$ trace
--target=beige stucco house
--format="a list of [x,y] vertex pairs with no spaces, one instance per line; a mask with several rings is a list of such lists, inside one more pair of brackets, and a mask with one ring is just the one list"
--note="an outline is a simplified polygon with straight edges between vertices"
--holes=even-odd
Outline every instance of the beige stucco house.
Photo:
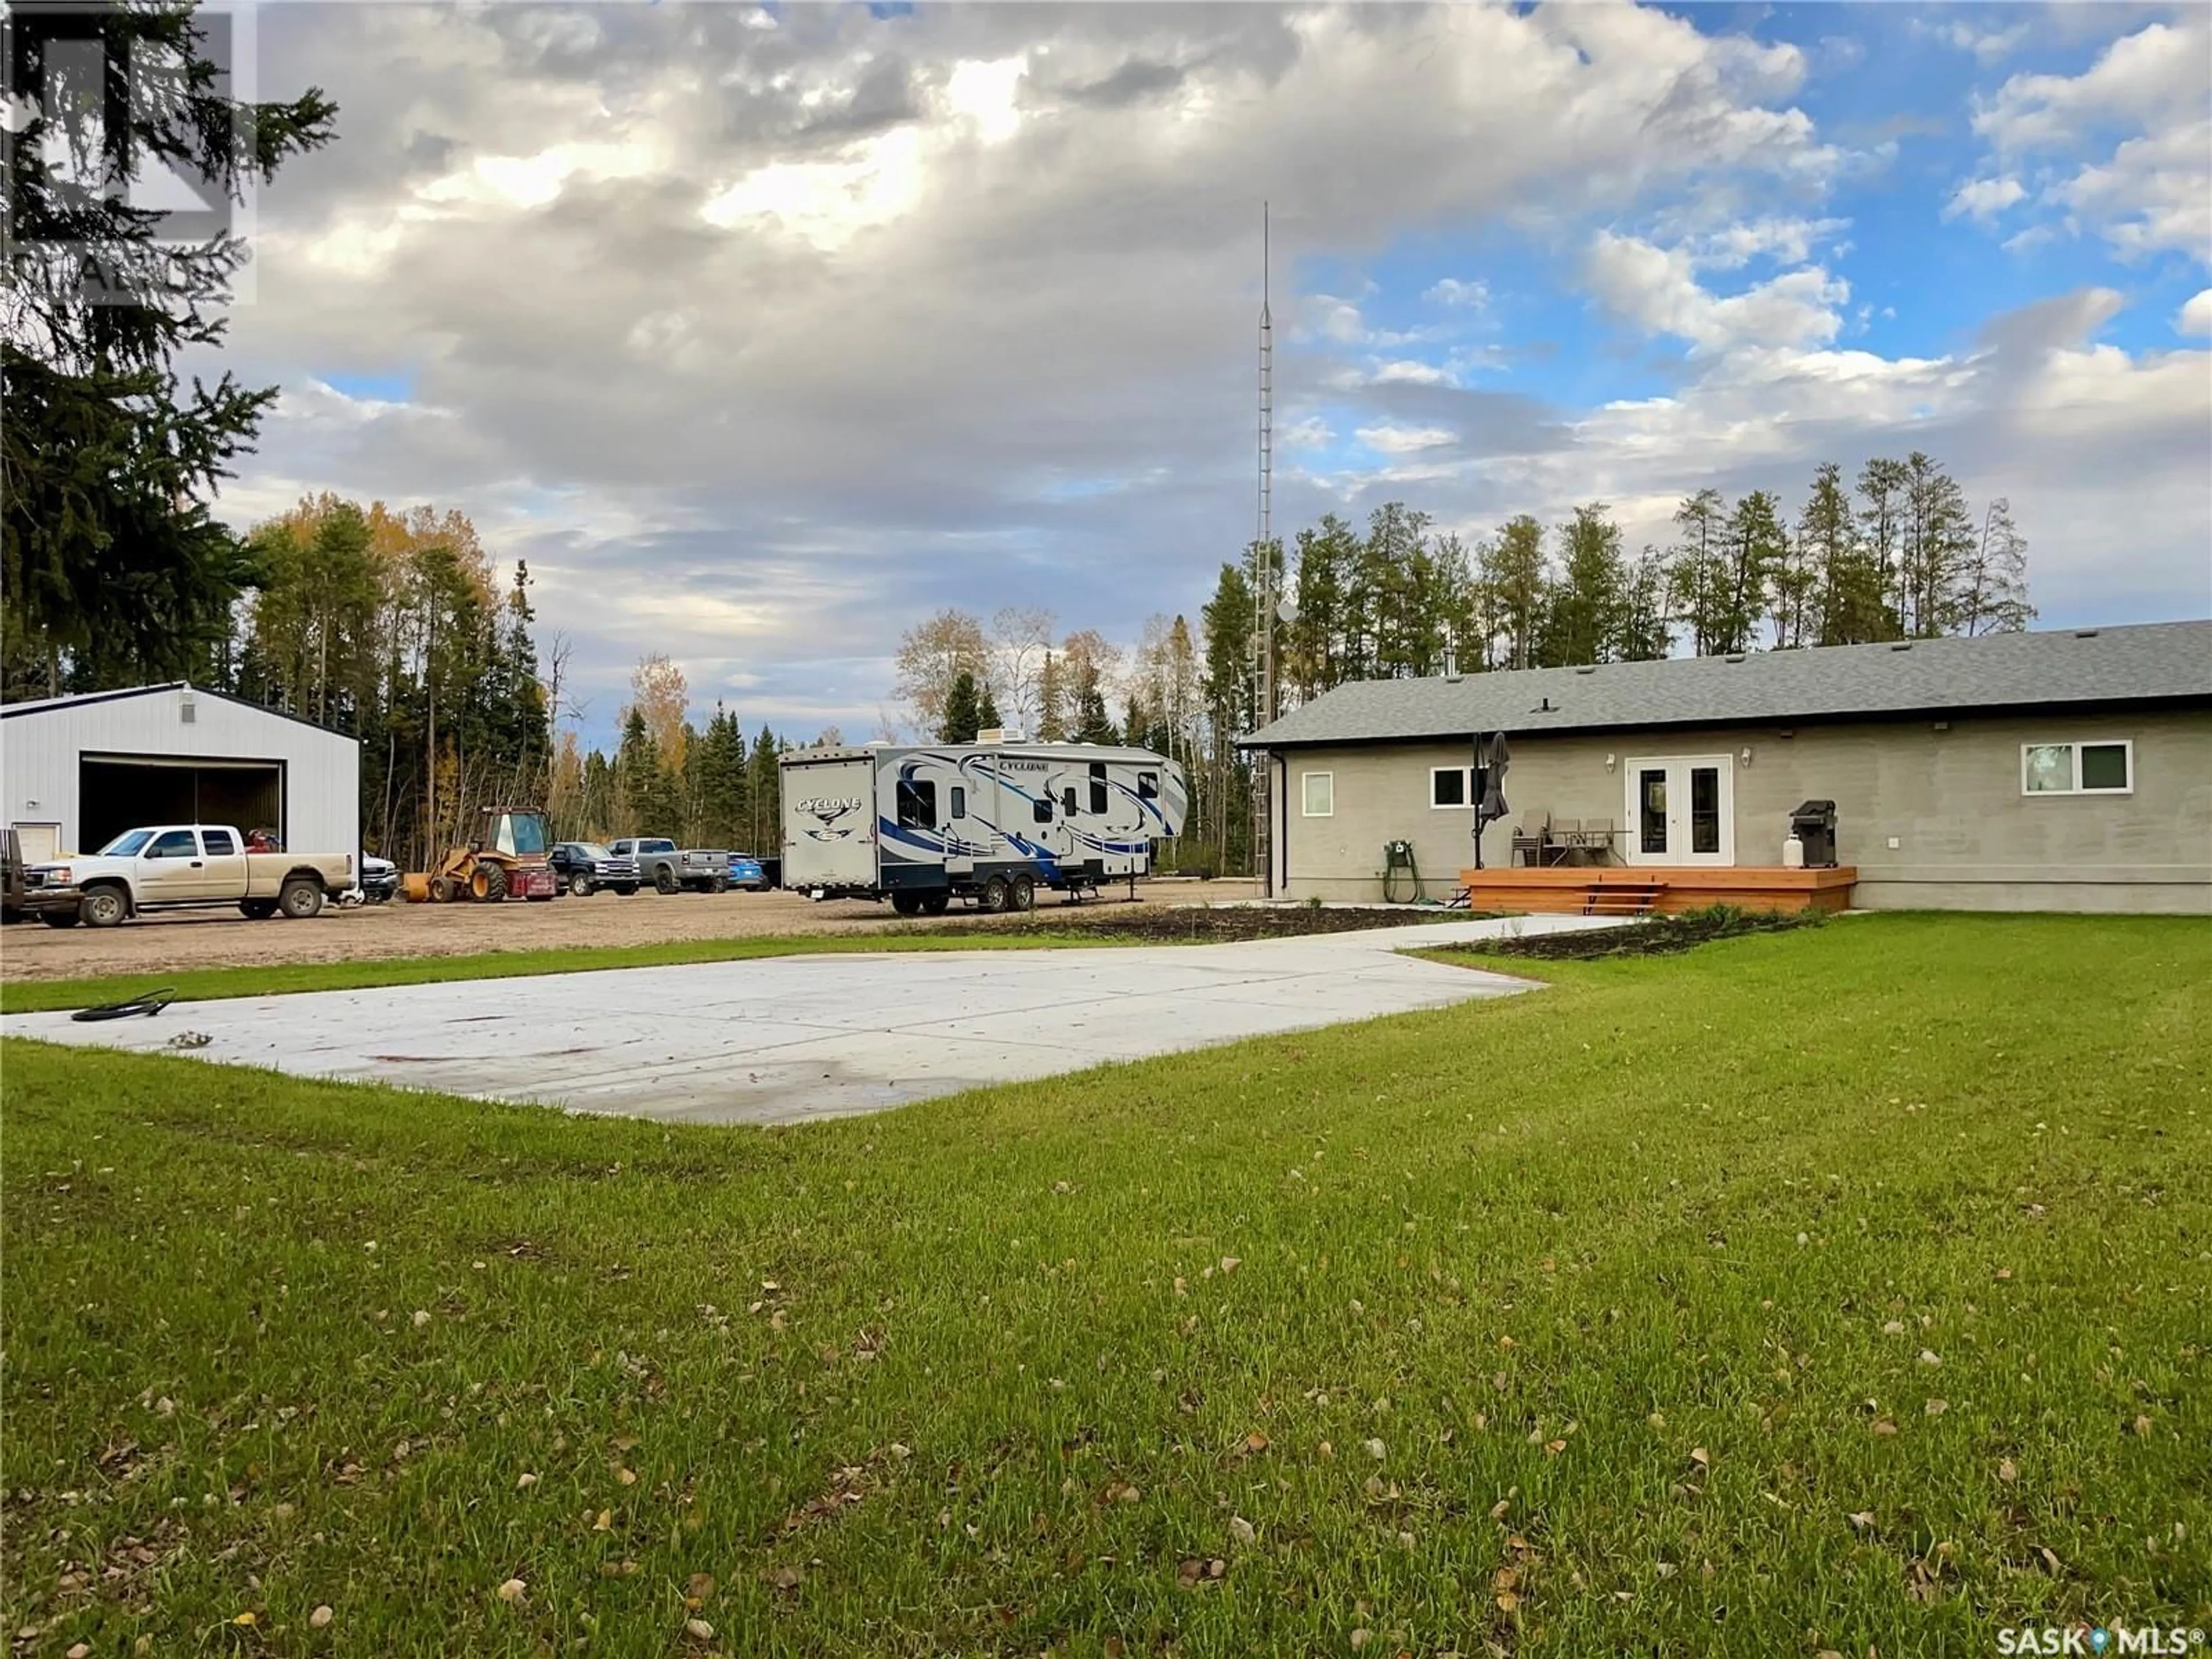
[[1410,842],[1423,896],[1446,897],[1475,860],[1473,763],[1477,739],[1502,732],[1510,757],[1498,787],[1508,810],[1483,832],[1480,863],[1490,868],[1534,862],[1607,872],[1606,878],[1782,866],[1795,809],[1815,799],[1835,803],[1836,863],[1854,873],[1854,907],[2212,914],[2212,622],[2195,621],[1356,684],[1336,689],[1246,738],[1272,780],[1272,888],[1287,896],[1371,900],[1383,896],[1387,842]]

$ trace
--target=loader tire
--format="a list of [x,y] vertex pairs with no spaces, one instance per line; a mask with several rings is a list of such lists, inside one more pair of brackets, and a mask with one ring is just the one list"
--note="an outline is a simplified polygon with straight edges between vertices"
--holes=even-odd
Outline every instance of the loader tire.
[[477,866],[472,875],[470,889],[471,896],[482,902],[502,902],[508,896],[508,877],[505,867],[495,863],[483,862]]
[[428,884],[428,895],[431,902],[441,903],[452,902],[456,896],[456,884],[452,878],[441,874],[431,878]]

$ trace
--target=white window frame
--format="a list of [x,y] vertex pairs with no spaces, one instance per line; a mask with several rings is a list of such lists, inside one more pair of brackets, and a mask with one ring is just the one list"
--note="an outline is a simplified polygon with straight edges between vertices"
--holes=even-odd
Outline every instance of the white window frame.
[[[1440,766],[1431,768],[1431,810],[1463,811],[1469,810],[1475,805],[1473,796],[1473,768],[1469,766],[1456,767]],[[1458,772],[1463,778],[1463,800],[1456,804],[1438,803],[1436,799],[1436,779],[1439,775]]]
[[[1334,817],[1334,771],[1303,771],[1301,775],[1301,811],[1304,817]],[[1316,779],[1323,781],[1327,787],[1328,804],[1325,810],[1319,811],[1313,811],[1312,784]]]
[[[2131,738],[2059,738],[2021,744],[2020,787],[2022,797],[2033,799],[2132,795],[2136,775]],[[2127,782],[2120,787],[2087,787],[2081,782],[2081,751],[2085,747],[2120,747],[2125,754]],[[2029,786],[2029,755],[2033,750],[2062,747],[2069,750],[2071,785],[2065,789],[2031,789]]]

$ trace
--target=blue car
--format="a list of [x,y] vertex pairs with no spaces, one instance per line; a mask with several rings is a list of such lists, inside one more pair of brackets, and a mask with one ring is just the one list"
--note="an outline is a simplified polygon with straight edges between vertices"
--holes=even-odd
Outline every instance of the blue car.
[[757,859],[732,852],[729,856],[728,881],[732,888],[757,891],[766,890],[768,884],[763,866]]

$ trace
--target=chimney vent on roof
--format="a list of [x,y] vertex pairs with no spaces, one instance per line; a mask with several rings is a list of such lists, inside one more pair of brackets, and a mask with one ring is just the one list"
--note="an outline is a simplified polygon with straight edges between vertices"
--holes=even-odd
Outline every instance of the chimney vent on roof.
[[1746,654],[1741,653],[1732,653],[1725,655],[1724,659],[1727,663],[1740,664],[1746,660]]
[[1579,675],[1593,675],[1597,672],[1595,665],[1583,665],[1576,667],[1575,672]]
[[1547,694],[1541,700],[1539,707],[1529,711],[1533,714],[1547,714],[1559,711],[1551,703]]

